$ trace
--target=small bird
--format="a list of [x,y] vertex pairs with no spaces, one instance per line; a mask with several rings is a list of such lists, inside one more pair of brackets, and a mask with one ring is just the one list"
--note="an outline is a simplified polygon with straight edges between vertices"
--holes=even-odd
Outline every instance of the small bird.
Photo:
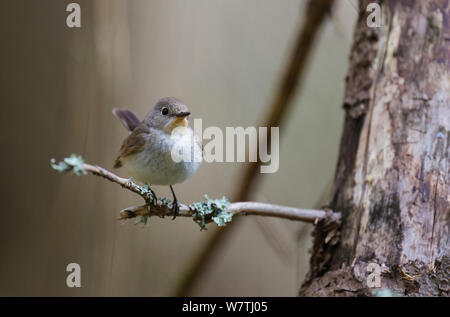
[[[119,154],[115,161],[114,168],[125,166],[133,179],[142,182],[148,186],[154,196],[154,192],[150,189],[150,185],[169,185],[173,196],[172,210],[174,220],[179,212],[178,200],[172,186],[183,182],[195,173],[201,163],[202,149],[200,141],[188,124],[189,108],[180,100],[173,97],[167,97],[159,100],[142,122],[138,118],[132,111],[123,109],[114,108],[112,112],[120,120],[130,133],[121,146]],[[172,152],[174,147],[181,156],[187,152],[191,159],[174,160]]]

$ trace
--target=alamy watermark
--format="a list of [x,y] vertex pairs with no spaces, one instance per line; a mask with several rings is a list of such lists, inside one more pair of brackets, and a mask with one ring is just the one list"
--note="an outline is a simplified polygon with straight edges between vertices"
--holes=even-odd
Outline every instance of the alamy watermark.
[[[200,162],[203,160],[209,163],[214,162],[246,162],[246,157],[248,152],[248,162],[257,162],[258,160],[263,163],[260,168],[260,173],[274,173],[278,171],[279,167],[279,127],[271,127],[269,132],[268,127],[249,127],[245,128],[241,127],[226,127],[224,134],[221,128],[212,126],[202,129],[202,119],[194,119],[193,127],[196,140],[200,141],[205,139],[209,140],[203,147],[202,152],[195,151],[194,144],[187,146],[182,142],[175,143],[171,151],[171,157],[174,162]],[[178,127],[172,131],[172,138],[176,139],[185,133],[185,127]],[[192,137],[191,142],[196,142]]]
[[69,263],[66,268],[66,272],[70,272],[67,277],[66,279],[66,283],[67,287],[71,288],[76,287],[78,288],[81,287],[81,268],[79,264],[77,263]]
[[77,3],[69,3],[66,8],[66,12],[70,12],[67,17],[66,20],[66,25],[70,28],[75,28],[73,27],[80,28],[81,26],[81,8],[79,4]]
[[381,267],[379,264],[375,263],[369,263],[366,268],[366,272],[371,273],[367,276],[366,280],[367,286],[370,288],[377,288],[381,287]]
[[366,11],[369,12],[366,21],[367,26],[371,28],[379,28],[383,27],[382,22],[382,14],[381,5],[377,3],[373,2],[374,3],[369,3],[367,7],[366,6]]

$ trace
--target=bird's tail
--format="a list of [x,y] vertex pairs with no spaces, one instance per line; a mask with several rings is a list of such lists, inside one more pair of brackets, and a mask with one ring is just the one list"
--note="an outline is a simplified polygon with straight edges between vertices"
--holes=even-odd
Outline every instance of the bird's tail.
[[133,131],[141,122],[138,118],[132,111],[125,109],[112,108],[112,112],[122,123],[129,132]]

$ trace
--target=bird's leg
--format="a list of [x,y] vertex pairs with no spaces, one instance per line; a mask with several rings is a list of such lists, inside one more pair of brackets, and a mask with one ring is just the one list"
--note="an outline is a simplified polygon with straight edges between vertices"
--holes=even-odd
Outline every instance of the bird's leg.
[[179,206],[177,198],[174,191],[172,187],[172,185],[169,185],[170,188],[173,196],[173,200],[172,207],[173,216],[172,220],[174,220],[179,213]]
[[157,197],[154,191],[149,187],[149,189],[152,195],[155,202],[156,202],[158,198]]

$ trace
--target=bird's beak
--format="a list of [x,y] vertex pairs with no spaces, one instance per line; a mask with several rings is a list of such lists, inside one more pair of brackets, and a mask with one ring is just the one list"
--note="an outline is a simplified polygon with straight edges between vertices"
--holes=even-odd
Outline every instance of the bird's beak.
[[175,114],[176,117],[180,117],[182,118],[186,117],[190,115],[190,112],[182,112]]

